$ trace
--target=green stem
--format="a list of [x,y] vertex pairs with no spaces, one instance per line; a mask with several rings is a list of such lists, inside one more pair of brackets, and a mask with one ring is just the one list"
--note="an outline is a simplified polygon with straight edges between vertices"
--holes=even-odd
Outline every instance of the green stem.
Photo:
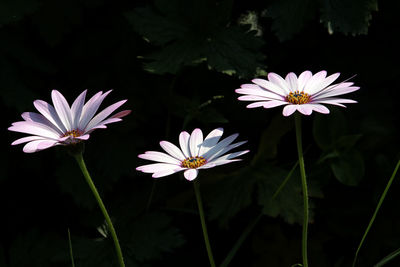
[[85,179],[89,186],[104,216],[113,240],[119,263],[120,267],[125,267],[125,266],[121,249],[115,230],[109,215],[97,190],[93,182],[87,169],[83,158],[82,153],[75,153],[74,156],[85,178]]
[[71,237],[69,227],[68,230],[68,238],[69,250],[71,261],[71,266],[74,267],[75,267],[73,252],[72,245]]
[[207,228],[205,220],[204,212],[202,202],[201,196],[199,188],[199,184],[197,180],[197,179],[193,181],[194,189],[198,206],[200,217],[203,233],[205,243],[209,260],[210,264],[211,267],[216,267],[212,252],[209,240]]
[[296,137],[298,154],[299,160],[301,179],[302,183],[303,197],[303,210],[304,208],[303,217],[303,221],[302,244],[302,249],[303,267],[308,267],[307,250],[307,246],[308,224],[309,215],[308,198],[308,191],[307,186],[305,169],[304,162],[302,147],[301,126],[301,118],[299,114],[295,114],[295,119]]
[[400,165],[400,160],[399,160],[384,190],[379,200],[378,204],[370,221],[363,236],[357,249],[355,255],[352,266],[354,267],[355,266],[358,255],[358,254],[369,231],[373,224],[379,210],[382,204],[391,185],[396,175]]

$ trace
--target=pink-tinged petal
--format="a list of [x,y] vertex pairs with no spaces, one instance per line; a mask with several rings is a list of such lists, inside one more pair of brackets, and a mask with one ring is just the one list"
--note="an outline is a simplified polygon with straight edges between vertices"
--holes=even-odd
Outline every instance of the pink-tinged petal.
[[340,75],[340,73],[336,73],[327,77],[322,81],[318,83],[317,83],[311,88],[307,88],[307,93],[311,95],[313,95],[317,93],[326,88],[337,79]]
[[36,109],[47,119],[60,130],[60,131],[65,132],[67,131],[65,127],[62,122],[61,122],[57,113],[53,106],[44,101],[40,100],[36,100],[33,102]]
[[246,96],[242,96],[238,97],[238,100],[243,101],[262,101],[271,100],[270,98],[262,97],[263,96],[249,95],[244,95]]
[[265,90],[267,89],[263,89],[260,87],[257,89],[242,89],[244,88],[236,89],[235,91],[236,93],[248,95],[264,97],[265,99],[276,100],[281,100],[285,98],[281,95],[276,94],[270,91]]
[[58,142],[57,141],[45,140],[35,140],[37,141],[32,141],[26,144],[23,148],[23,152],[28,153],[32,153],[40,151],[51,147],[57,145]]
[[146,154],[141,154],[137,157],[144,159],[159,162],[165,163],[169,163],[174,164],[179,166],[181,163],[182,162],[174,158],[167,154],[161,152],[153,151],[148,151],[144,153]]
[[289,103],[285,101],[271,100],[273,101],[263,102],[266,103],[262,106],[265,108],[271,108],[283,105],[287,105]]
[[335,89],[337,88],[328,91],[324,91],[319,94],[317,95],[319,96],[313,96],[313,99],[317,100],[318,99],[330,97],[346,94],[356,91],[360,89],[360,87],[356,87],[354,86],[355,87],[350,87]]
[[28,136],[26,137],[25,137],[18,139],[11,143],[11,145],[16,145],[32,141],[39,140],[46,140],[42,137],[38,136]]
[[186,158],[185,157],[181,150],[173,144],[167,141],[161,141],[160,144],[161,147],[169,154],[173,157],[181,161],[182,161]]
[[217,144],[221,137],[223,133],[223,128],[217,128],[212,131],[207,135],[202,144],[199,152],[199,156],[203,155],[206,153],[213,147]]
[[68,104],[68,103],[64,97],[59,91],[55,90],[53,90],[51,95],[54,106],[55,109],[61,121],[67,130],[68,131],[73,130],[72,119],[71,114],[71,110]]
[[346,106],[342,104],[355,103],[357,103],[358,102],[350,99],[332,98],[326,98],[322,99],[319,99],[315,101],[312,101],[313,105],[315,102],[315,104],[319,103],[324,104],[330,104],[339,106],[343,107],[347,107]]
[[278,85],[279,87],[283,89],[286,95],[290,93],[290,91],[288,83],[279,75],[275,73],[271,72],[268,75],[268,80],[274,84]]
[[145,173],[154,173],[167,170],[182,169],[181,167],[174,164],[160,163],[155,163],[153,164],[143,165],[136,168],[136,170],[141,171]]
[[212,162],[219,157],[233,149],[242,145],[248,142],[246,141],[243,141],[239,142],[229,145],[225,147],[221,147],[219,151],[215,151],[213,155],[211,155],[207,158],[209,162]]
[[308,81],[312,76],[312,72],[308,71],[305,71],[299,75],[298,80],[298,89],[300,92],[304,90],[304,86],[306,85]]
[[213,147],[207,151],[208,152],[202,155],[207,161],[210,157],[211,157],[216,153],[217,153],[222,149],[226,147],[234,141],[238,136],[237,132],[236,134],[233,134],[222,140]]
[[84,135],[76,137],[75,138],[75,139],[84,140],[88,140],[90,136],[89,134],[84,134]]
[[302,104],[297,106],[297,110],[301,113],[305,115],[309,115],[311,114],[313,109],[310,104]]
[[152,175],[153,178],[158,178],[170,175],[178,172],[183,170],[183,168],[181,169],[166,170],[157,172]]
[[179,137],[179,141],[181,150],[186,158],[191,157],[189,146],[189,144],[190,134],[188,132],[184,131],[180,133]]
[[194,129],[190,137],[189,142],[190,154],[194,157],[199,155],[199,152],[201,144],[203,141],[203,135],[202,131],[198,128],[197,128],[195,129]]
[[207,169],[212,168],[216,166],[214,163],[206,163],[206,164],[197,168],[198,170],[203,169]]
[[56,132],[61,135],[63,134],[58,127],[57,127],[41,114],[40,114],[33,112],[25,112],[21,114],[21,116],[25,121],[29,121],[38,123],[43,124],[52,129]]
[[22,121],[18,122],[14,122],[12,126],[8,128],[8,130],[18,132],[24,133],[41,136],[47,138],[54,139],[58,139],[59,135],[55,130],[43,124],[38,123],[30,121]]
[[126,116],[130,114],[131,112],[131,110],[124,110],[122,111],[117,113],[111,116],[111,118],[121,118]]
[[258,85],[264,89],[281,96],[285,97],[288,93],[285,89],[280,87],[279,85],[275,84],[272,82],[262,79],[253,79],[252,82]]
[[198,172],[200,172],[196,169],[189,169],[184,172],[184,176],[188,181],[192,181],[193,180],[198,176]]
[[76,98],[71,107],[72,125],[73,129],[79,128],[78,127],[79,121],[81,116],[84,104],[87,91],[88,90],[85,90]]
[[91,120],[106,96],[112,91],[110,90],[105,93],[103,95],[101,91],[96,94],[84,105],[78,127],[80,129],[85,129],[90,120]]
[[288,73],[285,79],[289,86],[289,90],[292,92],[294,92],[298,90],[298,82],[296,74],[295,74],[292,72]]
[[311,106],[314,111],[325,114],[329,114],[330,113],[329,109],[322,105],[318,104],[307,104]]
[[297,105],[288,105],[284,107],[283,111],[283,115],[285,116],[289,116],[293,114],[297,109]]
[[233,160],[236,161],[241,159],[234,159],[245,154],[249,152],[251,150],[244,150],[246,151],[241,151],[228,154],[227,154],[216,159],[211,162],[212,163],[216,165],[217,166],[222,164],[219,163],[224,162],[223,164],[229,163],[229,162]]
[[313,91],[313,88],[323,81],[325,78],[327,74],[327,72],[325,71],[320,71],[312,76],[305,85],[303,91],[309,94],[310,94],[309,91]]
[[265,105],[269,102],[267,101],[263,101],[261,102],[255,102],[250,104],[245,107],[247,108],[251,108],[264,107],[264,105]]
[[113,112],[127,101],[128,100],[122,100],[106,108],[95,116],[87,125],[85,130],[89,130],[93,127],[97,126],[97,124],[99,124],[105,119]]

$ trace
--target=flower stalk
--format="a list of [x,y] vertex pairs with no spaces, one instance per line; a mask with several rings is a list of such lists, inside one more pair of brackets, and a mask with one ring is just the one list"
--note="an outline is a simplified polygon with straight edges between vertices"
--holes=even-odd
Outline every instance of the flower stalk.
[[300,171],[302,184],[303,198],[303,220],[302,243],[302,251],[303,267],[308,267],[307,248],[308,224],[309,216],[308,193],[306,177],[304,162],[302,146],[301,123],[301,118],[299,114],[295,114],[295,122],[296,136],[297,146],[299,161]]
[[207,228],[205,220],[204,212],[202,202],[201,195],[200,193],[198,180],[197,179],[193,181],[194,189],[198,206],[200,217],[203,233],[206,248],[210,264],[211,267],[216,267],[212,251],[209,240]]
[[104,216],[110,233],[113,240],[119,264],[120,267],[125,267],[125,265],[120,245],[114,228],[113,224],[104,204],[90,176],[83,158],[82,152],[78,152],[80,153],[74,153],[74,157],[76,160],[94,196]]

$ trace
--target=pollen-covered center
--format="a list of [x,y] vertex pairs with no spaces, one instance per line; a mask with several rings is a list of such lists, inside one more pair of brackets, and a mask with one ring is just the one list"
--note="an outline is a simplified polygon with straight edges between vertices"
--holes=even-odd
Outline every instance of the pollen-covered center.
[[68,137],[66,136],[75,137],[73,138],[81,136],[82,134],[83,133],[79,130],[73,129],[75,130],[68,131],[61,137]]
[[309,102],[310,100],[310,95],[306,93],[297,91],[293,92],[290,92],[288,96],[287,94],[287,98],[286,96],[287,101],[293,104],[305,104]]
[[181,166],[183,167],[190,168],[194,169],[204,165],[207,161],[206,159],[200,156],[201,157],[195,156],[197,157],[190,157],[182,161],[182,162]]

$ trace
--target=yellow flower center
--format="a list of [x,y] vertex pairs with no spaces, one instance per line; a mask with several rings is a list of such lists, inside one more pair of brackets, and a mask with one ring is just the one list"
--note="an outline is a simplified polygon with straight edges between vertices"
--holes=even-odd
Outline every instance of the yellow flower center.
[[197,157],[190,157],[182,161],[181,166],[183,167],[190,168],[194,169],[199,167],[202,166],[207,163],[207,160],[205,158],[196,156]]
[[297,91],[293,92],[290,92],[288,96],[287,94],[286,100],[291,103],[294,104],[305,104],[309,102],[310,100],[310,95],[306,93]]
[[65,133],[62,137],[68,137],[66,136],[74,137],[78,137],[82,135],[82,132],[79,130],[74,129],[74,130],[69,131]]

